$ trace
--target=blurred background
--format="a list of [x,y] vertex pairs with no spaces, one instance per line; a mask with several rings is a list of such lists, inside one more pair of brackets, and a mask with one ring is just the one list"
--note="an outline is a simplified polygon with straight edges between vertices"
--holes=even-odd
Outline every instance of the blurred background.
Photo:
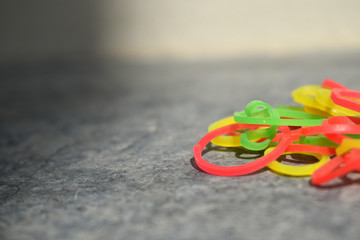
[[29,1],[23,0],[3,0],[0,4],[0,62],[14,62],[34,60],[65,59],[90,57],[117,58],[136,60],[193,60],[224,59],[263,55],[280,56],[317,52],[358,51],[360,47],[360,18],[358,14],[360,7],[360,2],[353,0],[341,0],[295,1],[277,0],[273,1],[201,0],[187,1],[175,0],[171,1],[163,0],[144,1],[140,0],[54,0],[50,1],[42,0]]

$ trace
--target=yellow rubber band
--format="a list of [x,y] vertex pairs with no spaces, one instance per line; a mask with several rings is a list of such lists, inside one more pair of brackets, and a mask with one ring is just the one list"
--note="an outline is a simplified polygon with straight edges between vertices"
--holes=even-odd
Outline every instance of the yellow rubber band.
[[[211,142],[219,146],[230,147],[237,147],[241,146],[240,142],[241,138],[241,135],[237,135],[235,136],[221,136],[214,138]],[[221,127],[229,125],[234,124],[236,123],[233,116],[230,116],[215,122],[208,127],[208,132],[210,132]]]
[[[275,160],[266,166],[270,168],[270,169],[277,173],[279,173],[283,175],[299,177],[302,176],[311,176],[313,172],[319,168],[321,166],[330,160],[330,157],[327,155],[314,153],[294,152],[285,152],[281,155],[288,154],[290,154],[299,153],[316,157],[316,158],[320,161],[313,164],[298,166],[300,165],[290,165],[284,164],[276,160]],[[272,147],[265,150],[265,155],[271,152],[274,148]]]
[[[343,116],[348,115],[353,116],[358,115],[358,113],[335,104],[333,102],[331,98],[331,90],[318,85],[306,85],[293,90],[292,94],[294,101],[304,105],[306,107],[311,110],[316,109],[321,112],[325,112],[331,116]],[[314,113],[313,111],[308,113]],[[325,114],[320,114],[323,115]]]
[[318,109],[306,106],[304,106],[304,111],[308,113],[320,116],[325,117],[327,118],[332,116],[332,115],[324,111],[322,111]]
[[317,94],[315,97],[315,100],[322,105],[323,105],[331,109],[332,113],[337,115],[338,116],[355,116],[359,115],[359,112],[354,111],[344,107],[335,104],[331,98],[331,89],[323,88],[319,88]]
[[336,148],[336,151],[337,155],[341,155],[347,152],[348,152],[354,148],[360,148],[360,140],[356,139],[347,139],[347,138],[343,140],[338,148]]
[[[234,135],[228,136],[225,135],[214,138],[211,142],[214,144],[225,147],[241,147],[241,135]],[[234,121],[234,117],[233,116],[229,116],[213,123],[208,127],[208,132],[210,132],[216,129],[229,125],[238,123]],[[266,127],[260,127],[259,130],[268,128]],[[253,139],[255,140],[250,140],[252,141],[256,141],[259,139]]]

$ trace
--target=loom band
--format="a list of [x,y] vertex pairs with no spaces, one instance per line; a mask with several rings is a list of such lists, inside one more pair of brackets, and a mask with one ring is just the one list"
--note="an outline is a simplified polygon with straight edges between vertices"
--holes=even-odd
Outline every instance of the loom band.
[[334,109],[330,108],[316,100],[316,97],[319,92],[320,89],[325,89],[321,86],[315,85],[306,85],[301,87],[300,87],[292,92],[292,94],[294,101],[304,105],[304,106],[317,109],[321,111],[321,112],[325,112],[332,116],[345,115],[336,109]]
[[322,88],[318,90],[318,94],[315,96],[315,100],[321,104],[331,109],[331,113],[332,111],[333,115],[342,116],[342,115],[349,116],[354,116],[359,115],[359,112],[354,111],[348,108],[343,107],[339,105],[335,104],[331,97],[333,91],[337,91],[337,89],[329,90],[331,89]]
[[[211,142],[216,145],[226,147],[239,147],[242,145],[240,144],[241,138],[241,133],[237,131],[233,131],[235,132],[231,132],[226,136],[221,136],[214,138]],[[208,127],[208,132],[210,132],[218,128],[237,123],[233,120],[233,116],[229,116],[213,123]],[[248,130],[253,130],[257,129],[257,127],[250,126]],[[254,139],[254,141],[257,141],[262,139]],[[239,131],[244,131],[248,129],[243,129]]]
[[[336,104],[342,107],[350,109],[354,111],[356,111],[357,114],[354,115],[359,115],[360,109],[360,102],[356,100],[360,100],[360,91],[358,91],[347,89],[333,89],[332,93],[331,94],[331,98],[335,104]],[[349,99],[352,98],[354,99]]]
[[[251,131],[246,132],[242,134],[241,141],[241,145],[247,149],[256,151],[265,149],[276,135],[278,126],[272,126],[267,129]],[[271,119],[280,119],[280,115],[275,111],[272,108],[269,104],[258,100],[254,100],[248,104],[242,114],[247,118],[258,119],[257,117],[253,117],[260,114],[268,116]],[[266,137],[268,138],[260,142],[250,141],[258,138],[262,138]],[[264,124],[264,121],[263,121],[257,124]],[[234,116],[234,120],[238,122],[236,118]],[[240,121],[239,123],[244,123]],[[234,115],[236,115],[236,111]]]
[[[360,134],[360,126],[356,125],[338,124],[335,124],[331,125],[311,126],[301,128],[301,135],[306,135],[304,136],[311,135],[315,135],[324,134],[326,137],[327,135],[328,134]],[[330,140],[334,141],[332,138]]]
[[326,118],[333,116],[330,113],[320,110],[319,109],[307,106],[304,106],[304,111],[310,114],[316,115]]
[[[286,118],[295,119],[325,119],[324,117],[317,115],[312,114],[305,112],[303,107],[297,107],[291,106],[279,105],[274,109],[272,110],[277,111],[282,119]],[[268,115],[265,108],[261,110],[263,111],[259,111],[254,114],[252,114],[252,117],[267,117]],[[246,115],[243,111],[241,114],[242,117],[246,117]]]
[[[280,126],[278,129],[284,133],[283,137],[275,149],[271,153],[256,160],[242,165],[234,166],[219,166],[208,162],[202,158],[201,154],[206,145],[213,139],[224,134],[242,129],[246,129],[252,127],[248,124],[238,124],[238,123],[219,128],[213,131],[208,133],[195,145],[193,149],[194,155],[195,160],[200,169],[210,174],[221,176],[236,176],[248,174],[256,171],[264,167],[272,161],[281,155],[281,154],[287,147],[291,143],[290,132],[289,127],[285,126]],[[255,127],[270,127],[265,125],[258,125]]]
[[290,144],[286,150],[288,152],[300,152],[298,153],[304,152],[308,152],[320,154],[329,155],[336,155],[336,148],[334,147],[330,147],[318,146],[306,144]]
[[290,106],[277,106],[276,109],[278,112],[281,118],[285,118],[304,119],[308,120],[311,119],[325,119],[325,118],[321,116],[308,113],[304,111],[304,108],[294,108]]
[[323,87],[316,85],[306,85],[295,89],[292,93],[292,94],[294,101],[306,106],[312,107],[318,109],[319,107],[316,101],[315,102],[315,98],[318,92],[318,89],[320,89]]
[[[250,131],[248,131],[242,134],[241,141],[241,145],[245,148],[249,150],[255,151],[259,151],[264,149],[268,147],[268,146],[272,140],[276,135],[278,126],[270,126],[269,128],[265,129]],[[263,138],[267,137],[261,141],[251,141],[255,139]]]
[[[297,177],[310,176],[312,175],[314,171],[329,161],[330,159],[329,155],[310,152],[303,152],[300,147],[297,151],[295,146],[294,150],[290,150],[286,149],[284,153],[280,155],[299,153],[316,157],[319,161],[315,163],[306,165],[290,165],[284,164],[280,162],[276,159],[276,160],[268,164],[267,167],[271,169],[272,171],[285,175]],[[266,155],[271,152],[274,148],[268,148],[265,152],[264,154]],[[288,148],[292,146],[291,144]]]
[[322,84],[322,87],[330,89],[340,88],[343,89],[349,89],[343,85],[342,85],[331,79],[325,79]]
[[299,141],[300,144],[305,144],[318,146],[333,147],[338,147],[339,145],[325,136],[326,135],[317,135],[315,136],[300,136]]
[[[299,129],[291,130],[290,133],[290,137],[292,142],[297,141],[298,141],[301,135],[302,135],[302,131],[300,127]],[[275,137],[272,141],[275,142],[280,141],[283,136],[283,133],[277,133],[277,135]]]
[[[235,136],[233,135],[231,136],[220,136],[216,138],[214,138],[211,142],[219,146],[230,147],[237,147],[241,146],[240,143],[241,136],[239,135]],[[208,128],[208,132],[210,132],[218,128],[236,123],[234,120],[233,116],[229,116],[229,117],[224,118],[217,121],[211,124]]]
[[[360,118],[356,117],[348,116],[337,116],[328,119],[323,122],[323,125],[327,125],[328,126],[334,124],[356,125],[360,125]],[[324,135],[329,139],[334,142],[338,144],[340,144],[342,143],[344,139],[350,139],[351,137],[344,134],[333,134],[325,133]]]
[[297,126],[312,126],[321,125],[323,120],[325,120],[321,118],[317,119],[293,119],[273,118],[264,118],[250,117],[246,117],[244,112],[235,112],[234,115],[234,120],[239,123],[254,124],[278,125]]
[[[247,105],[245,108],[244,112],[248,117],[252,117],[252,114],[256,114],[257,112],[265,110],[270,118],[277,117],[278,114],[275,113],[272,108],[269,104],[259,100],[254,100],[247,104]],[[280,117],[279,115],[278,117]]]
[[338,148],[336,148],[336,151],[337,155],[341,155],[354,149],[355,148],[360,149],[360,140],[352,139],[344,139]]
[[[308,126],[321,125],[322,121],[324,118],[316,115],[307,113],[302,109],[298,107],[284,106],[279,106],[275,109],[272,109],[270,105],[260,101],[256,100],[249,103],[244,111],[234,113],[234,120],[239,123],[256,124],[282,125],[297,126]],[[265,109],[259,109],[259,107],[263,107]]]
[[360,162],[358,157],[360,153],[359,148],[346,153],[342,155],[338,155],[328,162],[319,168],[312,174],[312,178],[311,180],[312,184],[316,185],[320,185],[327,182],[340,177],[344,176],[348,173],[354,171],[360,171]]

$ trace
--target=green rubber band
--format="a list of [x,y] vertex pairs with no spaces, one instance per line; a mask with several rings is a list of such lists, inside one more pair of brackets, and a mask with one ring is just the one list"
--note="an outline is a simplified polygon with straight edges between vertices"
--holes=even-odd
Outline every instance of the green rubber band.
[[[266,129],[265,129],[250,131],[243,133],[240,142],[242,146],[250,150],[257,151],[263,150],[263,149],[267,148],[272,140],[276,135],[277,131],[276,131],[278,126],[272,126]],[[252,142],[251,140],[262,138],[264,138],[267,137],[267,139],[261,142]]]
[[[259,130],[249,131],[242,134],[241,141],[241,145],[247,149],[257,151],[265,149],[276,135],[278,126],[272,126],[268,128]],[[278,113],[272,109],[270,105],[264,102],[256,100],[249,103],[245,108],[244,113],[251,118],[254,116],[259,114],[268,116],[272,119],[281,119]],[[258,139],[260,138],[268,138],[261,142],[253,142],[250,140]]]
[[[297,107],[285,106],[279,106],[275,109],[272,109],[271,106],[266,103],[256,100],[249,103],[244,111],[234,113],[234,120],[239,123],[254,124],[278,125],[299,126],[314,126],[321,125],[325,118],[312,114],[307,113],[302,109]],[[280,117],[295,118],[297,119],[280,119]],[[270,117],[269,114],[270,110],[273,113],[271,114],[277,117]],[[262,106],[265,109],[257,109]]]
[[313,145],[320,146],[332,147],[336,147],[340,146],[323,135],[314,135],[312,136],[300,136],[299,143],[302,144]]

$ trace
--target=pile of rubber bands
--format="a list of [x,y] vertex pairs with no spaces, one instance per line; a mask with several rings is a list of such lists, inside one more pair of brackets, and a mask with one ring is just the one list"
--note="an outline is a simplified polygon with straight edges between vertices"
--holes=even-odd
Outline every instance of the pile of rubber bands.
[[[240,176],[255,172],[265,167],[270,168],[273,172],[289,176],[311,176],[311,182],[315,185],[320,185],[344,176],[351,172],[360,171],[360,91],[352,90],[330,79],[326,79],[321,85],[308,85],[298,88],[292,92],[294,101],[303,105],[302,107],[288,106],[278,106],[274,109],[267,103],[257,100],[250,102],[242,112],[235,112],[233,116],[217,121],[209,126],[209,131],[193,148],[194,156],[196,163],[200,169],[207,173],[220,176]],[[219,166],[206,161],[202,156],[202,151],[210,141],[216,145],[224,147],[240,147],[253,151],[264,151],[263,156],[245,164],[234,166]],[[279,161],[280,156],[288,154],[301,154],[308,155],[318,158],[317,162],[305,165],[293,165],[285,164]]]

